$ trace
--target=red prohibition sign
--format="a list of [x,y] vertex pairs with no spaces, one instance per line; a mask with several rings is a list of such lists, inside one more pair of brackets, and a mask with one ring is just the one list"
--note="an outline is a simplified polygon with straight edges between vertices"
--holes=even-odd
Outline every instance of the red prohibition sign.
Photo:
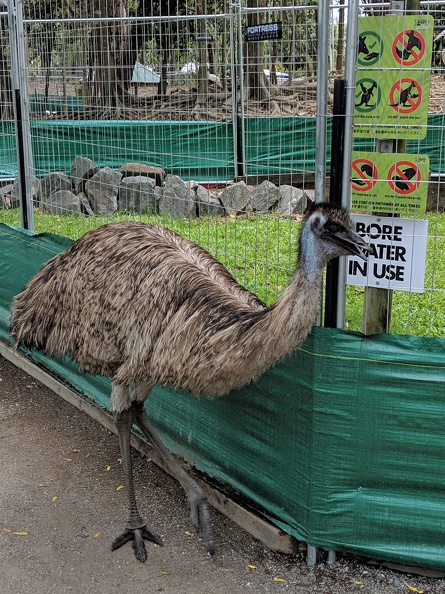
[[[377,181],[378,177],[378,172],[376,167],[370,160],[363,158],[354,160],[351,165],[353,178],[352,179],[352,190],[359,192],[366,192],[373,188]],[[354,177],[356,173],[358,177]]]
[[388,183],[392,190],[394,190],[397,194],[404,195],[410,194],[416,190],[420,184],[421,178],[420,170],[418,168],[414,163],[405,160],[403,161],[399,161],[390,168],[388,174]]
[[423,36],[418,31],[410,30],[404,30],[395,37],[392,47],[392,52],[393,56],[397,62],[403,65],[412,66],[418,63],[424,56],[426,44]]
[[422,88],[418,82],[410,78],[403,78],[395,83],[390,90],[390,106],[392,107],[401,114],[408,114],[413,112],[421,106],[422,98]]

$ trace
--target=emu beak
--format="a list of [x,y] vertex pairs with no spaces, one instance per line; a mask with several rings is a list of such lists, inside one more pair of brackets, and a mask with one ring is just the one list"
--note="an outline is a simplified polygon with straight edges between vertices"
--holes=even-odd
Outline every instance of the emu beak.
[[360,257],[365,261],[369,255],[374,253],[374,250],[372,246],[364,241],[358,234],[351,230],[330,234],[332,241],[344,249],[348,254]]

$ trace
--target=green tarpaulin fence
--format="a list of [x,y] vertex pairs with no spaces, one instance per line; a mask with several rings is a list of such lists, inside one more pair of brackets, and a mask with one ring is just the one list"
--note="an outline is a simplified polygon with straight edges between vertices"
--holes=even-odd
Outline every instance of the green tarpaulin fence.
[[[245,153],[245,166],[247,175],[259,175],[286,174],[306,171],[315,171],[315,157],[316,153],[315,132],[316,122],[315,118],[255,118],[251,117],[245,119],[246,140]],[[431,171],[445,174],[445,163],[443,150],[445,123],[445,114],[428,115],[428,125],[426,138],[421,141],[407,141],[407,152],[413,154],[425,154],[429,156]],[[358,138],[354,142],[354,150],[375,151],[375,141]],[[327,164],[331,162],[331,145],[332,117],[327,117]]]
[[[292,356],[265,374],[260,381],[219,400],[206,400],[156,387],[147,404],[150,415],[168,447],[220,482],[227,483],[249,500],[262,513],[288,533],[317,547],[355,553],[413,565],[445,569],[445,340],[392,335],[366,337],[352,332],[317,328]],[[8,316],[12,298],[45,261],[69,245],[71,240],[48,234],[35,236],[0,224],[0,338],[9,343]],[[99,407],[108,407],[109,380],[79,373],[73,363],[50,359],[39,353],[30,353],[33,359],[92,400]]]
[[[43,176],[55,171],[69,172],[72,161],[78,155],[89,157],[99,166],[119,167],[125,162],[136,161],[164,168],[169,173],[178,175],[184,179],[194,179],[198,181],[226,181],[234,179],[237,174],[235,161],[232,122],[144,121],[49,121],[31,120],[31,129],[35,167],[38,175]],[[299,172],[313,172],[315,168],[315,118],[262,118],[245,118],[244,156],[244,175],[257,175],[288,174]],[[430,157],[430,167],[433,172],[445,174],[444,154],[442,150],[445,125],[445,114],[429,115],[427,137],[419,142],[407,141],[407,153],[426,154]],[[0,178],[17,176],[14,123],[2,121],[0,125]],[[364,139],[357,139],[354,146],[355,150],[374,151],[374,142]],[[328,118],[328,141],[327,162],[330,163],[330,139],[332,118]]]

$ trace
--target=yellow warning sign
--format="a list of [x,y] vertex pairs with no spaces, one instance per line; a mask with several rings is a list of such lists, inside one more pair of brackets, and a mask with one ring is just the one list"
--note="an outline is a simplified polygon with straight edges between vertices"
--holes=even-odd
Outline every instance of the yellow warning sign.
[[359,137],[417,139],[425,138],[428,112],[428,103],[430,83],[430,70],[434,19],[430,16],[420,16],[392,16],[359,18],[357,70],[355,97],[354,134]]
[[420,155],[388,153],[375,153],[353,152],[351,166],[352,208],[356,210],[400,214],[423,214],[426,210],[429,171],[429,158],[424,155]]

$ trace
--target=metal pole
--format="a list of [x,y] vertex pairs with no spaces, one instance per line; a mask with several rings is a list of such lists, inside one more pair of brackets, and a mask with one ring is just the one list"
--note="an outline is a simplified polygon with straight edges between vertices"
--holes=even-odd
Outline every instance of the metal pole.
[[[325,201],[326,187],[326,161],[327,129],[327,103],[329,34],[329,0],[320,0],[318,5],[317,36],[318,41],[317,52],[317,86],[316,109],[316,149],[315,172],[315,203]],[[317,556],[317,548],[308,544],[307,551],[307,566],[312,567],[316,564]],[[321,313],[323,309],[322,305],[317,317],[316,325],[321,325]]]
[[327,106],[328,63],[329,17],[329,0],[321,0],[318,5],[318,28],[317,81],[316,116],[316,149],[315,172],[315,202],[323,202],[325,198],[326,184],[326,148]]
[[233,146],[234,177],[236,178],[238,174],[239,149],[238,134],[238,105],[237,76],[237,58],[236,60],[237,50],[235,36],[235,16],[237,8],[236,4],[232,3],[229,7],[230,47],[230,62],[231,74],[232,96],[232,124]]
[[241,2],[236,3],[237,17],[238,50],[237,58],[238,64],[239,96],[239,112],[240,116],[239,120],[238,137],[238,155],[237,172],[238,176],[243,176],[247,174],[245,170],[245,135],[244,98],[244,68],[243,45],[243,34],[241,8]]
[[7,0],[9,35],[11,51],[11,72],[13,87],[13,98],[16,129],[18,172],[18,180],[21,210],[21,223],[23,228],[34,231],[34,220],[32,190],[32,175],[34,171],[32,154],[29,109],[29,104],[26,80],[25,44],[25,38],[23,22],[23,0]]
[[[344,91],[345,83],[344,79],[336,79],[334,82],[334,92],[332,126],[330,182],[329,193],[329,201],[336,204],[341,203],[341,194],[343,169],[344,147],[343,142],[344,138],[345,110]],[[337,258],[328,263],[326,271],[325,291],[326,299],[324,311],[324,327],[337,328],[338,294],[338,281],[339,259]]]
[[[345,72],[345,118],[344,141],[344,154],[342,180],[342,206],[350,209],[351,201],[350,173],[351,165],[351,156],[353,144],[353,127],[356,73],[356,50],[358,26],[359,0],[350,0],[348,3]],[[346,286],[346,258],[339,258],[337,317],[337,328],[344,328],[345,318]]]

